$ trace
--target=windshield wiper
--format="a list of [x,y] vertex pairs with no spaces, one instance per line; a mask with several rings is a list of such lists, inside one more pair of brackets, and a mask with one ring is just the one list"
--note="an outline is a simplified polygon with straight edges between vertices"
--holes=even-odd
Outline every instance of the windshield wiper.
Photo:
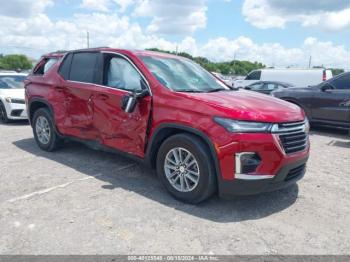
[[229,90],[221,88],[217,88],[215,89],[214,89],[206,91],[208,93],[210,93],[222,91],[229,91]]
[[174,90],[177,92],[181,92],[196,93],[201,93],[204,91],[197,90],[190,89],[186,90]]

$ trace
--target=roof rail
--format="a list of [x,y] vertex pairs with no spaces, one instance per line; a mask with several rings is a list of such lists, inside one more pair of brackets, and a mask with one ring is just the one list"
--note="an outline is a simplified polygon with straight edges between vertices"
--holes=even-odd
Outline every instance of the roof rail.
[[81,51],[85,51],[94,50],[102,48],[111,48],[107,46],[103,46],[101,47],[97,47],[85,48],[73,50],[68,51],[70,52]]

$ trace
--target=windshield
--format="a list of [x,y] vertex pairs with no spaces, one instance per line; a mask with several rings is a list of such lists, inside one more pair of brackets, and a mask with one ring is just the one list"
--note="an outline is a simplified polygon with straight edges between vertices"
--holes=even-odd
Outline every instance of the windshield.
[[27,76],[9,75],[1,75],[0,78],[0,89],[20,89],[24,88],[24,81],[26,77]]
[[174,91],[181,92],[211,92],[225,90],[230,90],[226,85],[221,82],[197,64],[186,59],[174,58],[169,58],[153,56],[140,56],[141,60],[145,63],[148,68],[161,84],[170,89]]

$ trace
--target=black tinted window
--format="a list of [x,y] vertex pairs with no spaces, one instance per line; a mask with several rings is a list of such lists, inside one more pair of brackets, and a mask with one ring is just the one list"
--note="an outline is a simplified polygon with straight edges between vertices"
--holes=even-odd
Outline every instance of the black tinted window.
[[72,54],[68,54],[65,58],[61,65],[59,70],[59,74],[65,79],[68,79],[69,77],[70,68],[72,60],[73,55]]
[[95,76],[97,63],[99,55],[98,53],[77,53],[73,55],[73,56],[69,78],[69,80],[88,83],[95,83]]
[[277,86],[275,84],[271,83],[267,83],[264,85],[264,89],[267,90],[272,90],[276,89]]
[[330,82],[336,89],[350,89],[350,74],[346,74],[337,78]]
[[255,71],[251,72],[251,73],[247,75],[246,80],[260,80],[261,76],[261,71]]
[[251,90],[259,90],[263,89],[263,85],[265,84],[262,83],[257,83],[249,86]]

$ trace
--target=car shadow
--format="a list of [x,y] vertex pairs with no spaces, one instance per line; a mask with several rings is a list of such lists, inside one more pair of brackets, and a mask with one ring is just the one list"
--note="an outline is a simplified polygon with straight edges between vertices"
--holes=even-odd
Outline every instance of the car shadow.
[[[147,168],[141,164],[119,155],[93,150],[81,144],[72,142],[67,143],[61,150],[51,153],[44,152],[38,148],[33,138],[13,142],[13,144],[22,150],[34,155],[52,160],[69,167],[89,176],[93,176],[97,179],[107,183],[101,187],[106,190],[112,190],[119,188],[134,192],[142,196],[158,202],[168,207],[173,208],[194,216],[220,223],[238,222],[243,221],[260,219],[281,211],[291,206],[297,200],[299,190],[297,185],[278,191],[252,196],[238,197],[228,200],[220,199],[217,195],[197,205],[191,205],[180,202],[171,197],[165,190],[158,180],[154,171]],[[132,164],[132,167],[125,171],[119,173],[115,167],[116,163],[122,162],[123,166]],[[96,172],[99,172],[99,176],[96,176]]]
[[7,123],[4,123],[0,121],[0,125],[13,126],[22,126],[29,125],[29,121],[27,120],[11,120]]

